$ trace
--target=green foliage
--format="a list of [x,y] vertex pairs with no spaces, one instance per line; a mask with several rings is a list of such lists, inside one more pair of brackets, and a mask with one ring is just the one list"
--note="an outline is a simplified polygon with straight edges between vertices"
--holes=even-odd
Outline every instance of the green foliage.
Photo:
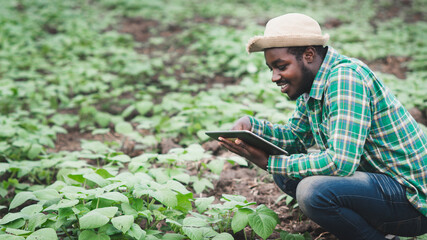
[[[377,21],[378,12],[389,6],[387,1],[325,0],[315,2],[306,0],[272,1],[257,0],[249,2],[221,0],[217,1],[115,0],[86,1],[0,0],[0,184],[0,211],[7,212],[0,220],[0,239],[232,239],[234,233],[242,231],[248,239],[269,238],[278,223],[277,215],[265,206],[247,201],[243,196],[223,195],[220,201],[207,195],[213,188],[226,162],[247,166],[247,161],[239,157],[219,157],[205,151],[200,144],[206,140],[205,129],[228,129],[233,121],[245,114],[283,123],[293,113],[294,103],[286,99],[271,82],[262,54],[246,55],[244,44],[250,36],[262,34],[262,26],[267,19],[288,12],[301,12],[309,14],[324,24],[332,19],[339,23],[337,27],[323,30],[331,35],[332,45],[343,53],[370,61],[391,56],[409,57],[407,78],[403,81],[391,75],[379,73],[384,82],[407,108],[416,107],[423,112],[427,111],[425,21],[406,21],[424,11],[422,1],[415,1],[402,14],[386,20]],[[71,152],[55,152],[56,134],[66,134],[69,129],[98,135],[115,134],[124,137],[120,143],[81,140],[81,150]],[[123,24],[132,17],[141,23],[139,32],[147,35],[141,40],[126,33]],[[163,139],[171,139],[180,146],[162,154],[158,147]],[[135,143],[134,149],[144,152],[138,156],[122,152],[127,140]],[[281,233],[281,239],[307,239],[307,235]],[[285,196],[287,205],[297,207],[295,201]],[[245,228],[251,230],[251,236],[246,236]],[[358,11],[346,11],[357,7]]]

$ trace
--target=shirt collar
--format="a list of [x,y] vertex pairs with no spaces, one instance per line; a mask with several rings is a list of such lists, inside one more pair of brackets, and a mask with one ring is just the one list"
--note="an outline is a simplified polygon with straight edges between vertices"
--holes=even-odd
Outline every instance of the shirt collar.
[[328,45],[328,49],[327,54],[326,54],[322,64],[317,73],[312,85],[309,96],[317,100],[321,100],[323,95],[324,87],[327,77],[332,66],[338,57],[339,56],[338,52],[334,49]]

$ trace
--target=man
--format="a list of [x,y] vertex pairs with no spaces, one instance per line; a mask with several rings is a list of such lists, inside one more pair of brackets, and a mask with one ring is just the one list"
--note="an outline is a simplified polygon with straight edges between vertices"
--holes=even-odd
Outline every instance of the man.
[[[325,229],[341,239],[385,239],[388,234],[403,236],[415,236],[427,233],[427,138],[410,114],[366,65],[359,61],[339,54],[331,47],[324,47],[330,36],[322,34],[319,24],[311,18],[302,14],[287,14],[273,19],[268,22],[263,36],[256,36],[249,41],[247,48],[248,52],[264,51],[266,63],[272,72],[272,79],[289,98],[296,101],[297,107],[287,124],[279,125],[246,116],[236,121],[233,130],[249,130],[288,151],[290,155],[268,155],[262,150],[248,145],[239,139],[232,141],[222,138],[220,144],[233,152],[246,158],[261,168],[273,174],[274,181],[284,192],[296,198],[303,213]],[[315,144],[319,146],[320,152],[307,154],[307,149]]]

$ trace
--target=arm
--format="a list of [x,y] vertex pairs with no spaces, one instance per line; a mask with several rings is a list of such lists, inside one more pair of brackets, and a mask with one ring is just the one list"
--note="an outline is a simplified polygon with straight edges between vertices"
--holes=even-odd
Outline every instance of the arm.
[[346,67],[342,67],[330,73],[330,78],[325,89],[324,102],[328,107],[326,118],[328,122],[329,138],[327,142],[328,148],[324,152],[309,154],[295,154],[291,156],[270,156],[268,170],[272,173],[285,173],[290,176],[295,178],[299,178],[312,175],[336,175],[343,176],[352,175],[359,165],[360,160],[365,142],[370,126],[371,119],[370,100],[370,92],[358,73],[353,69]]
[[[251,117],[245,116],[236,121],[231,130],[248,130],[285,149],[290,153],[297,152],[306,152],[305,148],[314,144],[314,140],[311,134],[307,116],[305,113],[305,107],[300,101],[300,105],[295,112],[287,125],[279,125],[277,124],[273,125],[266,121],[261,121]],[[244,157],[261,168],[265,170],[267,169],[269,155],[268,155],[261,149],[256,148],[246,144],[243,141],[237,140],[233,142],[223,138],[220,138],[220,145],[237,154]]]
[[251,124],[252,128],[250,130],[256,134],[271,142],[280,147],[286,150],[291,154],[296,153],[305,153],[308,148],[314,145],[314,139],[311,131],[307,114],[306,106],[304,100],[301,98],[297,100],[297,107],[287,124],[283,125],[273,124],[267,121],[263,121],[250,117]]

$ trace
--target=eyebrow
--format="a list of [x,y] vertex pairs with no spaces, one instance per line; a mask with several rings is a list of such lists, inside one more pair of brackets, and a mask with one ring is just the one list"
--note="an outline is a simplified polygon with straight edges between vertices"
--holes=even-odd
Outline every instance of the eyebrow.
[[[281,59],[277,59],[272,62],[272,66],[276,66],[279,62],[283,61],[285,61]],[[270,68],[270,66],[266,61],[266,65]]]

